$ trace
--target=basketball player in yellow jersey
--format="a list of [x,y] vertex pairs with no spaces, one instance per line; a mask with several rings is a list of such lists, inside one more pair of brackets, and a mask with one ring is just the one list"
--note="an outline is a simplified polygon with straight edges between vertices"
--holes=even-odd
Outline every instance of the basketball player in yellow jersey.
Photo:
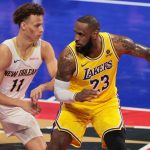
[[99,32],[100,26],[98,22],[95,17],[91,16],[83,16],[76,21],[74,30],[75,32],[75,40],[67,46],[61,54],[58,63],[58,70],[55,82],[54,89],[55,95],[59,101],[63,102],[57,118],[54,124],[54,129],[52,134],[50,143],[47,149],[50,150],[66,150],[69,144],[70,144],[76,147],[80,147],[86,128],[88,123],[92,123],[95,130],[102,139],[103,147],[105,147],[104,142],[106,145],[108,150],[126,150],[125,139],[125,129],[122,116],[120,111],[119,100],[117,96],[116,79],[116,74],[117,70],[118,62],[122,54],[127,54],[138,57],[144,58],[150,61],[150,49],[135,43],[127,37],[109,34],[110,33],[103,33]]

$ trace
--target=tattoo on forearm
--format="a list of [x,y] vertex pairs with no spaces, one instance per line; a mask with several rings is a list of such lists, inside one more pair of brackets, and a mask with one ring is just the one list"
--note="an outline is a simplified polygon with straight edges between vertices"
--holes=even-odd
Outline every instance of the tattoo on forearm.
[[126,40],[122,40],[121,43],[122,41],[122,45],[125,50],[131,50],[135,48],[135,44],[130,42]]
[[134,56],[144,58],[148,61],[150,61],[150,48],[148,48],[139,44],[136,44],[136,46],[135,50],[132,51],[132,53]]

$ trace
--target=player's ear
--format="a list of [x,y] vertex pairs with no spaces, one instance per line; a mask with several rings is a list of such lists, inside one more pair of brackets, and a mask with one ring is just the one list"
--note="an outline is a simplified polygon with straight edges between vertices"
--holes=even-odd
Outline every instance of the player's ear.
[[94,32],[93,30],[92,37],[93,39],[97,39],[99,32],[100,31],[96,30]]
[[21,22],[20,27],[22,30],[25,30],[26,26],[26,24],[23,20],[23,22]]

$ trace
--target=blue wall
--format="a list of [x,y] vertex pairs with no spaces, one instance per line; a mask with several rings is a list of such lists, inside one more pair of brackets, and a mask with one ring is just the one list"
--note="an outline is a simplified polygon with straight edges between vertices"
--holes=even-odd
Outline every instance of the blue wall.
[[[66,45],[72,41],[74,36],[73,28],[75,20],[79,17],[83,15],[93,15],[97,17],[101,24],[101,31],[105,31],[114,34],[124,35],[129,37],[136,42],[150,47],[150,40],[149,36],[150,24],[150,8],[148,7],[121,5],[98,3],[81,2],[65,0],[54,0],[56,1],[48,0],[43,0],[42,4],[45,8],[46,12],[45,17],[45,23],[44,25],[45,31],[43,35],[43,39],[51,42],[55,50],[56,56],[57,58]],[[150,64],[143,59],[135,58],[130,56],[124,55],[121,59],[119,65],[117,77],[117,86],[119,90],[119,94],[121,101],[121,105],[124,106],[146,108],[150,108],[150,93],[149,95],[150,87]],[[31,2],[28,0],[17,0],[13,1],[11,0],[7,1],[1,0],[0,3],[0,34],[1,32],[0,41],[1,42],[4,40],[12,37],[16,35],[19,29],[12,23],[12,14],[15,9],[20,5],[26,2]],[[50,80],[44,63],[42,65],[35,78],[32,83],[27,92],[26,97],[29,97],[30,90],[42,83]],[[54,94],[51,92],[45,92],[42,98],[47,99]],[[145,0],[141,2],[149,2]],[[141,0],[136,0],[137,3]]]

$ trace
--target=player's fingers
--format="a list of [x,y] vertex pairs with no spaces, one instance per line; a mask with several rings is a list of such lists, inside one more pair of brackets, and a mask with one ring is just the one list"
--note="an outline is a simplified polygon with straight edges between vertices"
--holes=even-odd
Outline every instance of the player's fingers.
[[33,116],[37,115],[37,113],[34,109],[31,113]]
[[38,95],[38,99],[41,99],[42,97],[42,91],[39,91]]
[[36,100],[36,94],[33,90],[30,95],[30,97],[34,103]]
[[95,94],[91,93],[90,94],[85,96],[84,98],[86,101],[90,101],[90,102],[94,100],[96,97],[97,99],[99,95],[94,93]]
[[33,104],[37,104],[37,99],[34,97],[32,97],[31,100]]
[[38,101],[38,100],[41,96],[42,95],[38,92],[34,92],[32,95],[32,98],[34,102]]
[[36,100],[40,99],[41,97],[42,99],[42,91],[37,91],[35,95]]
[[92,96],[96,96],[100,94],[100,92],[96,90],[89,90],[88,95]]

